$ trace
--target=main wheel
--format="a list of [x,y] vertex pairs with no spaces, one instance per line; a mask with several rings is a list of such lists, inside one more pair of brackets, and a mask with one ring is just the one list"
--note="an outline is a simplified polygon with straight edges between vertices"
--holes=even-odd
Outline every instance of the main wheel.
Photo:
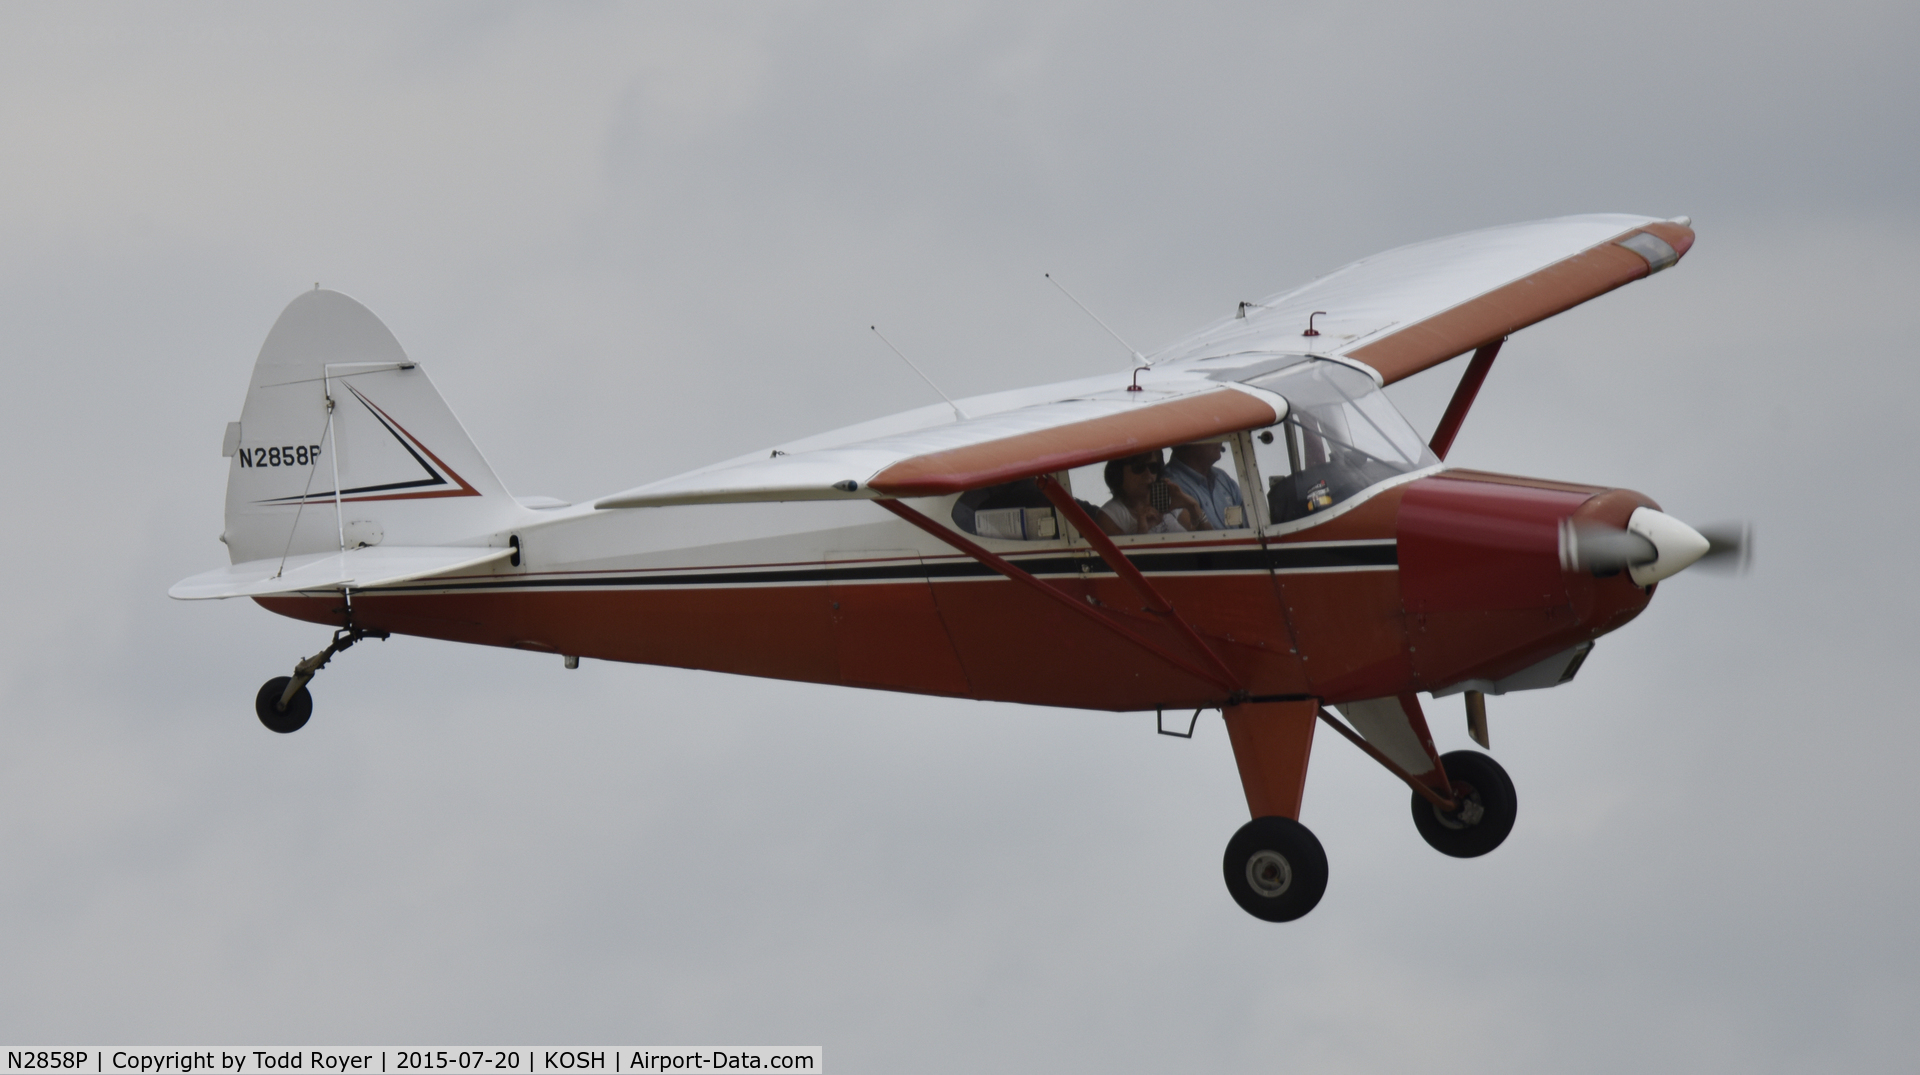
[[313,705],[312,698],[304,684],[289,701],[283,712],[275,708],[290,681],[290,677],[282,676],[271,679],[265,683],[256,696],[255,706],[257,715],[262,724],[272,731],[283,734],[295,732],[304,726],[311,717]]
[[1223,865],[1225,882],[1235,901],[1249,914],[1266,921],[1278,922],[1296,920],[1311,911],[1322,897],[1328,880],[1328,865],[1322,846],[1310,830],[1291,818],[1272,816],[1252,819],[1229,840]]
[[1452,857],[1469,858],[1487,854],[1499,846],[1509,834],[1516,818],[1517,798],[1514,786],[1504,769],[1493,758],[1475,751],[1456,751],[1443,755],[1441,761],[1454,788],[1458,810],[1447,813],[1416,792],[1412,798],[1413,821],[1424,839],[1437,850]]

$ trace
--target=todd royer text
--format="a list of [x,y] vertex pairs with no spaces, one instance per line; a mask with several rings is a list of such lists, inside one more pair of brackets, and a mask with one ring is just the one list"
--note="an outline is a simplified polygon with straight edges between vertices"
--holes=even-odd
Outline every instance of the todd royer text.
[[184,1075],[215,1070],[229,1073],[295,1071],[333,1072],[372,1071],[376,1066],[373,1053],[324,1050],[254,1050],[233,1052],[221,1051],[159,1053],[116,1051],[108,1056],[106,1067],[109,1071],[152,1073],[156,1075]]

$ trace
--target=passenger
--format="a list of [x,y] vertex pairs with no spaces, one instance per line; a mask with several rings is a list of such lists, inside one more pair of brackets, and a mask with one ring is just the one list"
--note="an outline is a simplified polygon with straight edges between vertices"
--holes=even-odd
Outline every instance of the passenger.
[[1220,530],[1247,526],[1244,503],[1238,483],[1215,464],[1222,458],[1226,447],[1223,442],[1183,444],[1172,448],[1172,460],[1165,473],[1169,480],[1190,494],[1198,503],[1204,515],[1205,529]]
[[[1162,455],[1158,450],[1108,462],[1104,472],[1105,481],[1113,496],[1102,508],[1096,521],[1107,534],[1177,533],[1195,529],[1204,517],[1199,503],[1181,487],[1165,481]],[[1155,485],[1164,486],[1170,503],[1169,509],[1163,512],[1152,505]]]

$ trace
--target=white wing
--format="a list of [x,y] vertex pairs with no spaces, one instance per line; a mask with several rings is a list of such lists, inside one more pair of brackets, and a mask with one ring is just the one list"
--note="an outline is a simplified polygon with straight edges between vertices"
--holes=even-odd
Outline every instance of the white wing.
[[1286,402],[1272,393],[1195,376],[1146,378],[1142,391],[1119,389],[1024,407],[939,426],[705,470],[654,483],[596,501],[598,508],[632,508],[704,503],[931,496],[991,485],[1275,423],[1285,416]]
[[843,443],[831,434],[823,447],[707,468],[600,499],[598,508],[630,508],[682,504],[937,495],[976,488],[1270,424],[1285,416],[1286,402],[1270,393],[1213,379],[1234,376],[1230,363],[1208,363],[1214,376],[1200,372],[1199,360],[1232,356],[1323,355],[1372,369],[1381,383],[1392,383],[1676,263],[1693,244],[1689,222],[1605,213],[1510,225],[1410,245],[1359,261],[1290,291],[1278,294],[1153,355],[1154,371],[1139,378],[1145,391],[1095,390],[944,425],[894,432]]
[[[1304,352],[1348,357],[1370,366],[1388,384],[1491,342],[1677,262],[1692,246],[1694,235],[1685,217],[1669,221],[1633,215],[1595,214],[1496,227],[1410,245],[1369,257],[1249,307],[1244,318],[1227,318],[1151,356],[1157,364],[1244,352]],[[1317,336],[1304,335],[1314,312],[1326,312],[1312,321]]]

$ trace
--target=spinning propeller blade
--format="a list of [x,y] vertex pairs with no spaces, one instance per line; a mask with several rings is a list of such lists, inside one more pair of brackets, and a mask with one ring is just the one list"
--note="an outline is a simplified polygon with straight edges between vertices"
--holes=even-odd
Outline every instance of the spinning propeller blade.
[[1625,570],[1636,585],[1649,586],[1681,572],[1708,554],[1714,545],[1705,535],[1677,519],[1650,508],[1636,508],[1624,529],[1597,524],[1562,522],[1559,553],[1563,569],[1570,571],[1586,570],[1602,576]]
[[1568,570],[1590,571],[1599,574],[1612,574],[1638,564],[1650,564],[1658,560],[1658,551],[1652,541],[1638,533],[1597,524],[1568,525],[1563,531],[1562,566]]
[[1699,533],[1709,541],[1709,549],[1697,563],[1698,567],[1720,574],[1745,575],[1751,570],[1753,550],[1753,526],[1751,522],[1737,522],[1699,528]]

